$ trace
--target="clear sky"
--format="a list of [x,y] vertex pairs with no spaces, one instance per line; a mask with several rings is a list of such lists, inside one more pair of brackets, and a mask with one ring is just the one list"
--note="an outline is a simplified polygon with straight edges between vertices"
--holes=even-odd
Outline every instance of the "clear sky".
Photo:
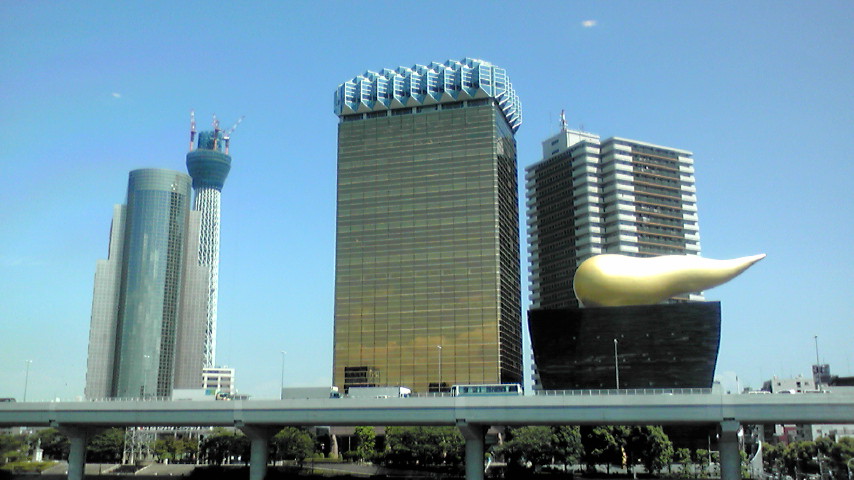
[[333,92],[339,84],[365,71],[469,57],[480,58],[505,68],[523,104],[523,123],[517,135],[520,170],[541,158],[540,142],[558,131],[558,115],[563,108],[571,127],[694,151],[703,256],[722,259],[767,252],[768,257],[732,283],[707,292],[707,298],[722,301],[723,323],[717,373],[755,387],[773,375],[809,374],[816,357],[814,335],[818,335],[820,357],[837,374],[854,376],[853,214],[854,58],[854,5],[849,1],[793,2],[536,1],[330,2],[0,1],[0,397],[23,397],[26,360],[30,360],[28,400],[70,399],[83,394],[95,263],[106,256],[113,204],[124,203],[129,170],[155,166],[184,171],[191,108],[203,127],[214,112],[226,125],[246,115],[232,140],[233,167],[223,192],[217,362],[236,368],[238,389],[259,398],[277,398],[284,350],[286,385],[330,384],[332,356],[337,117],[333,113]]

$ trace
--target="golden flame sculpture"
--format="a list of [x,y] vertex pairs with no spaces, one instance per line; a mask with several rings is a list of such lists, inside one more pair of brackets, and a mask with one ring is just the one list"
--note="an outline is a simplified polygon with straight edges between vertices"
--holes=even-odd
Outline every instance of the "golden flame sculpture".
[[612,254],[603,254],[586,259],[577,269],[573,282],[575,293],[582,306],[589,307],[643,305],[655,304],[676,295],[708,289],[722,284],[732,279],[763,258],[765,254],[726,260],[714,260],[691,255],[670,255],[644,258]]

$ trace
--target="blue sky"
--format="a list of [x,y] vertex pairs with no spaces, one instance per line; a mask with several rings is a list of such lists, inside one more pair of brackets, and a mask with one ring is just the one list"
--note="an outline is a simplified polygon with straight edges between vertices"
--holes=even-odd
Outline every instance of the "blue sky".
[[233,169],[223,191],[218,361],[236,368],[239,390],[265,399],[277,396],[283,350],[287,385],[319,385],[331,382],[337,117],[331,112],[335,87],[363,71],[468,57],[482,58],[505,68],[522,101],[524,120],[517,136],[520,169],[540,159],[540,142],[557,131],[562,108],[571,127],[690,150],[695,156],[703,256],[721,259],[766,252],[769,256],[741,277],[706,294],[723,305],[723,328],[717,372],[756,387],[772,375],[808,374],[815,359],[814,335],[818,335],[820,356],[836,374],[853,375],[852,281],[854,225],[851,140],[854,135],[854,8],[851,2],[642,2],[617,0],[596,2],[198,2],[0,2],[0,398],[23,396],[26,359],[30,361],[28,400],[82,396],[95,262],[106,255],[113,204],[124,203],[129,170],[157,166],[184,171],[191,108],[203,126],[214,112],[227,124],[246,115],[232,142]]

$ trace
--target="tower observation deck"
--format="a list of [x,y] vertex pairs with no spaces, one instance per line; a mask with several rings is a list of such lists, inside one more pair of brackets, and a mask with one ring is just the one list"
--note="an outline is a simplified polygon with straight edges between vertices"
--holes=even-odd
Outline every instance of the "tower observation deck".
[[192,136],[195,132],[191,132],[190,150],[185,159],[195,193],[193,209],[199,212],[199,240],[198,265],[206,272],[206,285],[201,285],[198,291],[206,293],[206,305],[201,309],[205,311],[202,351],[204,368],[215,366],[219,258],[220,242],[220,207],[221,191],[231,167],[231,157],[228,153],[229,132],[224,133],[214,121],[214,131],[205,131],[199,132],[197,145],[193,145]]

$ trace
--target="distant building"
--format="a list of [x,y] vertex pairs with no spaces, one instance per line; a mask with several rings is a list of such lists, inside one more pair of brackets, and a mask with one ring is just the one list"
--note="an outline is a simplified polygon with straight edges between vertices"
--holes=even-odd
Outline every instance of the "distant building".
[[791,378],[782,378],[775,376],[763,384],[762,390],[774,393],[810,393],[819,392],[820,390],[812,378],[806,377],[799,375]]
[[235,384],[235,369],[226,367],[205,367],[202,372],[202,387],[206,390],[212,390],[218,393],[226,394],[230,395],[236,393]]
[[521,123],[521,106],[504,70],[483,60],[467,59],[364,73],[340,85],[335,95],[335,112],[338,117],[338,156],[334,362],[333,383],[342,388],[373,386],[407,386],[415,391],[446,390],[454,383],[520,383],[522,379],[522,352],[517,173],[515,133]]
[[826,385],[830,383],[832,379],[832,377],[829,364],[813,364],[812,369],[813,381],[814,385]]
[[[577,265],[595,254],[610,253],[638,256],[653,256],[665,254],[700,254],[700,246],[693,158],[689,151],[616,137],[603,140],[591,133],[569,130],[563,121],[561,131],[543,142],[543,160],[526,167],[527,215],[532,309],[578,307],[572,284]],[[683,299],[702,300],[702,295],[693,294]]]
[[[213,132],[200,132],[196,149],[192,143],[196,126],[191,134],[191,151],[187,156],[187,165],[191,175],[164,169],[141,169],[130,172],[126,204],[114,207],[107,260],[98,260],[94,285],[85,393],[86,398],[120,397],[124,398],[169,397],[173,389],[198,389],[202,387],[202,369],[214,366],[219,250],[219,193],[230,168],[231,158],[227,152],[228,134],[220,131],[217,123]],[[191,210],[191,185],[195,190],[195,200]]]

